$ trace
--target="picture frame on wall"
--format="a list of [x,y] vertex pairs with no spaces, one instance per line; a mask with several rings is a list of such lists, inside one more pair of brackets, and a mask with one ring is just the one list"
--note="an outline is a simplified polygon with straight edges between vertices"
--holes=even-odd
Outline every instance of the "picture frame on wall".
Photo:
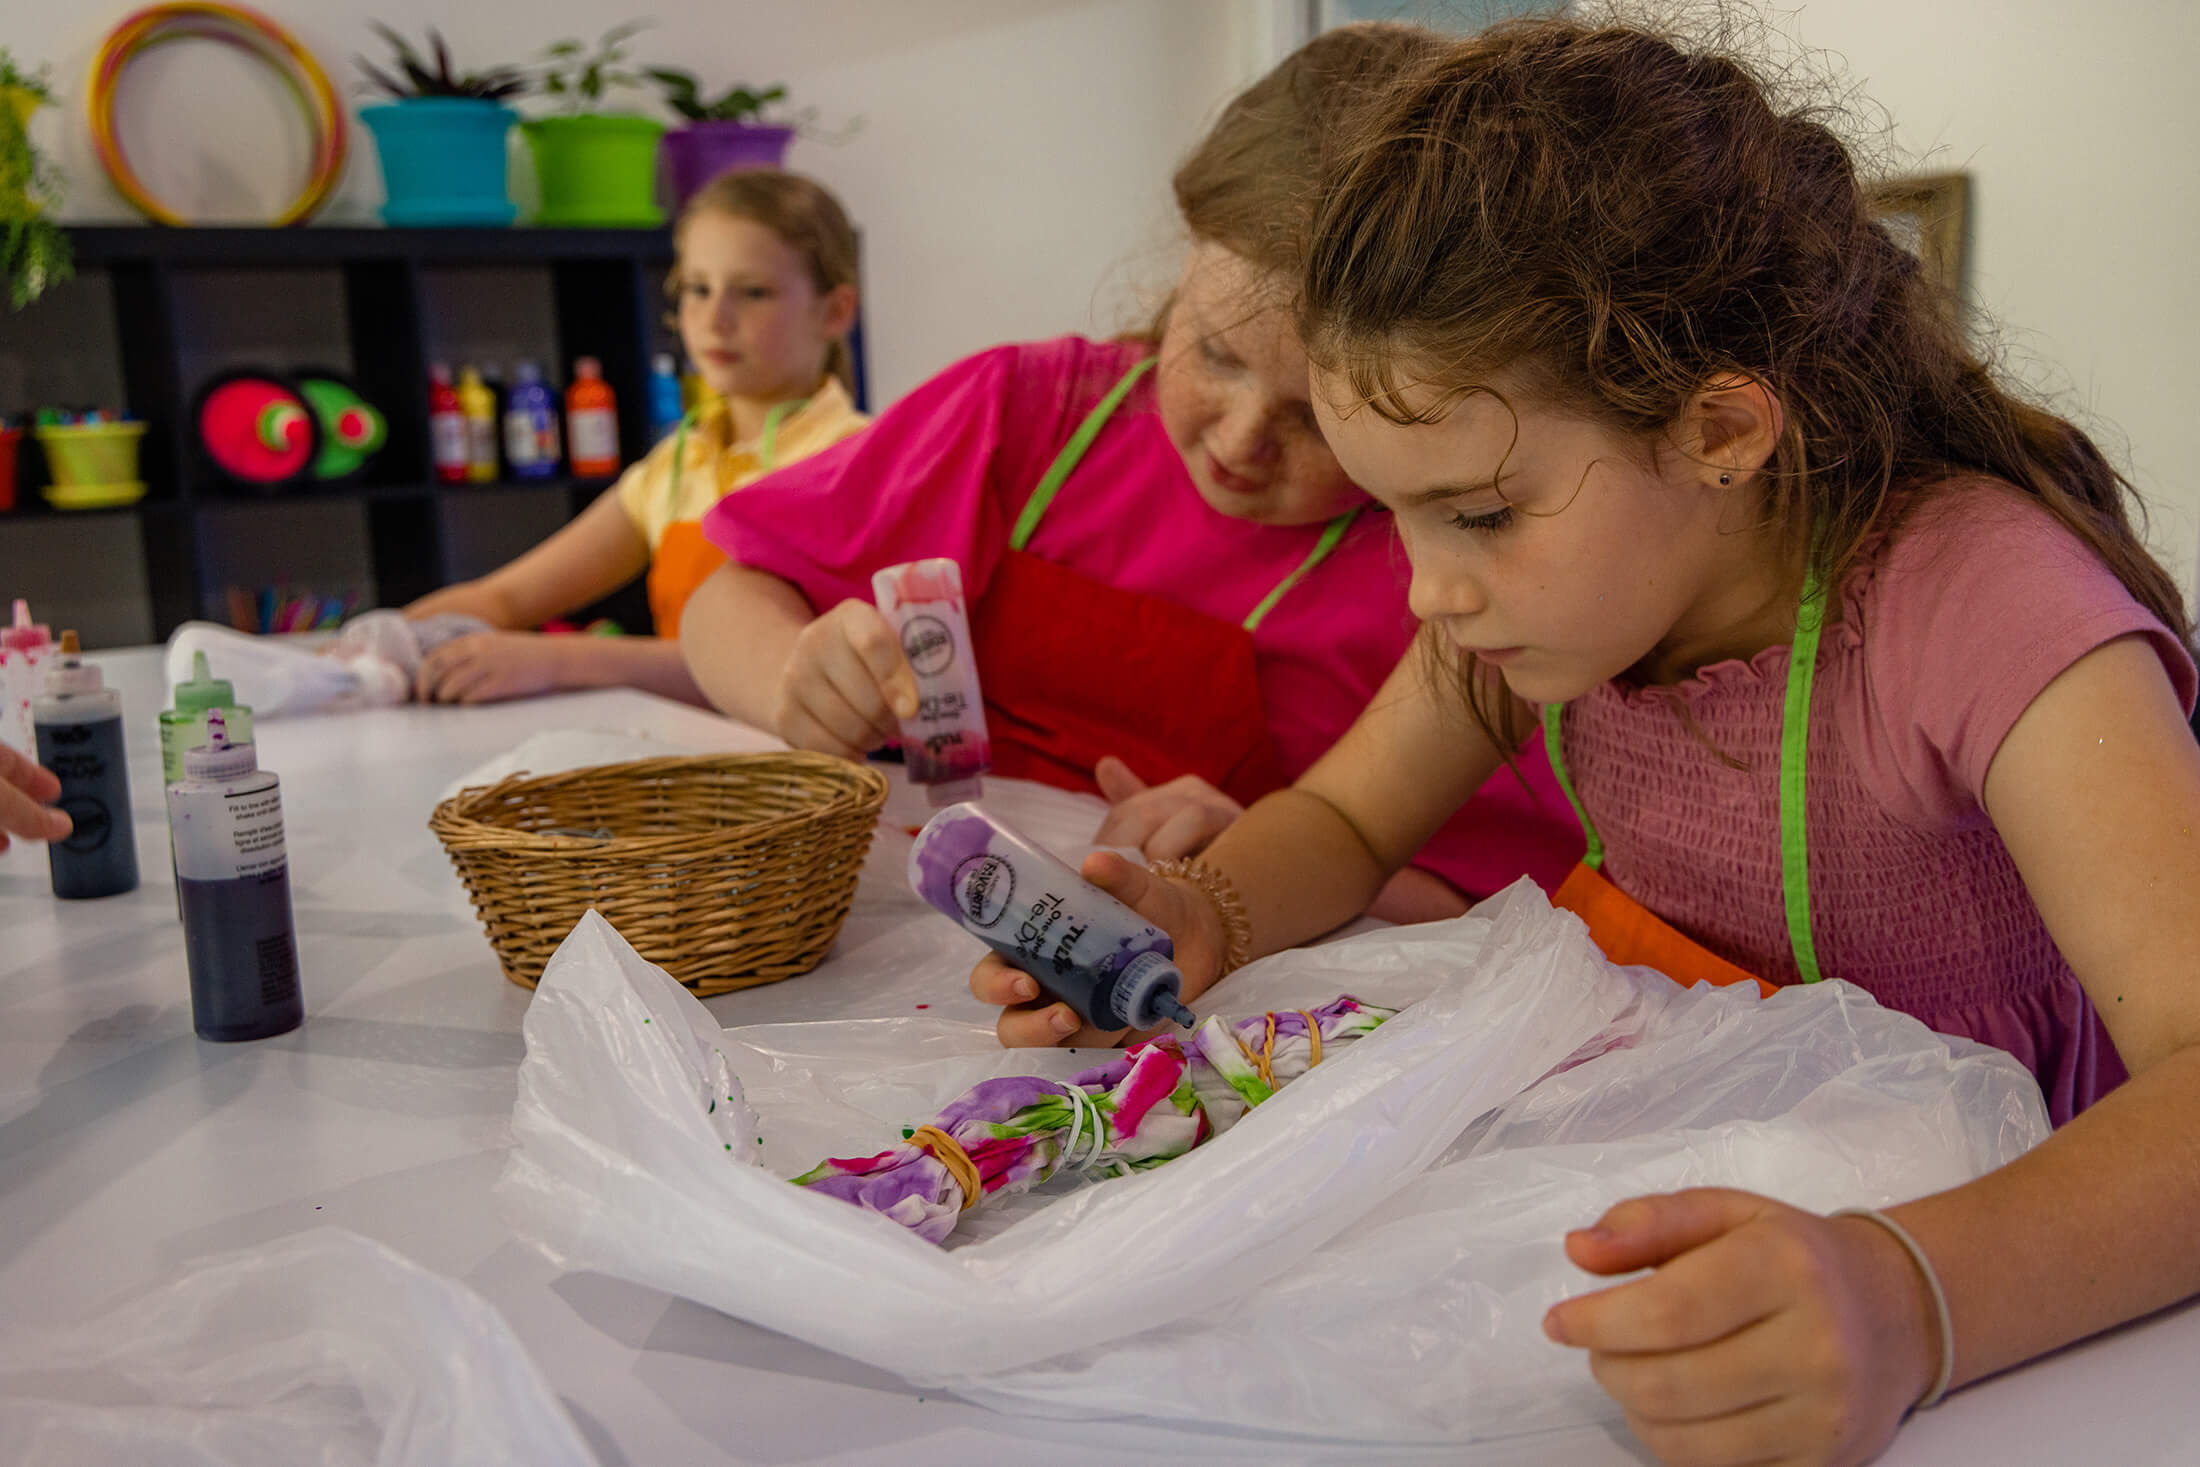
[[1918,258],[1927,279],[1935,282],[1953,319],[1962,320],[1967,285],[1969,174],[1953,172],[1892,178],[1870,186],[1867,196],[1878,220],[1901,246]]

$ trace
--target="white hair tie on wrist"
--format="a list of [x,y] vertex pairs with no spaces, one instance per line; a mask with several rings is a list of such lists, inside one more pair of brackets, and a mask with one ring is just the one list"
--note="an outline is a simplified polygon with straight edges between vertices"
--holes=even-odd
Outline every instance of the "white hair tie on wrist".
[[1931,1384],[1911,1409],[1926,1409],[1937,1405],[1945,1396],[1952,1378],[1954,1363],[1954,1347],[1952,1318],[1945,1291],[1929,1259],[1917,1241],[1894,1219],[1876,1210],[1858,1207],[1841,1209],[1829,1215],[1833,1218],[1854,1217],[1866,1219],[1883,1228],[1899,1242],[1925,1279],[1935,1315],[1938,1336],[1939,1364]]

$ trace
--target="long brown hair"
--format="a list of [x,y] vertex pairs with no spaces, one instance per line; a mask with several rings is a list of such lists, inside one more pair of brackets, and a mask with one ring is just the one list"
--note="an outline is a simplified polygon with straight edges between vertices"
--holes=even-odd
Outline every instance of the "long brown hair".
[[[820,183],[804,175],[772,168],[745,168],[720,173],[687,199],[673,227],[676,257],[688,222],[702,212],[721,212],[768,228],[804,260],[813,286],[821,296],[841,285],[859,285],[859,247],[857,234],[839,200]],[[824,369],[853,392],[853,365],[845,339],[835,338],[829,345]],[[677,303],[680,283],[677,263],[664,284],[668,300]]]
[[[1324,156],[1340,133],[1343,119],[1413,62],[1434,54],[1442,38],[1425,27],[1393,22],[1363,22],[1330,29],[1307,42],[1227,103],[1205,136],[1183,160],[1172,177],[1173,194],[1184,226],[1194,240],[1221,245],[1268,274],[1294,282],[1303,268],[1306,236],[1321,183]],[[1143,335],[1158,342],[1170,307],[1166,300]]]
[[[1866,541],[1952,473],[1991,474],[2030,495],[2082,540],[2163,625],[2190,639],[2184,599],[2133,528],[2144,512],[2129,484],[2079,427],[2011,393],[1965,345],[1953,316],[1917,264],[1872,217],[1851,156],[1819,108],[1784,107],[1741,59],[1698,51],[1643,28],[1553,19],[1510,23],[1440,49],[1359,112],[1357,134],[1332,154],[1313,225],[1301,299],[1301,333],[1318,365],[1341,373],[1378,413],[1411,422],[1396,394],[1411,378],[1449,394],[1432,412],[1504,371],[1516,388],[1649,441],[1674,424],[1688,398],[1727,373],[1757,379],[1784,409],[1782,437],[1761,474],[1767,519],[1792,548],[1798,579],[1807,555],[1836,578]],[[1494,679],[1470,663],[1463,670],[1474,715],[1510,748],[1517,735],[1513,705],[1492,703]]]

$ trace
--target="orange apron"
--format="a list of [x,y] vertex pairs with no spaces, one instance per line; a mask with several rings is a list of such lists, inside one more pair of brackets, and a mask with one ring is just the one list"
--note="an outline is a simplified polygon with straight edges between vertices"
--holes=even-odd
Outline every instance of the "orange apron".
[[[726,559],[726,555],[705,537],[698,520],[678,520],[668,525],[653,552],[645,583],[655,636],[676,638],[685,601]],[[805,406],[806,400],[775,404],[767,415],[757,456],[765,473],[776,468],[776,436],[783,417]],[[676,506],[689,428],[696,420],[696,412],[689,412],[677,428],[668,490]]]
[[[1541,718],[1552,768],[1582,824],[1586,841],[1585,855],[1552,898],[1553,904],[1581,916],[1601,949],[1614,963],[1654,967],[1684,985],[1753,983],[1768,997],[1777,987],[1707,949],[1668,924],[1601,874],[1604,847],[1566,769],[1562,746],[1562,704],[1546,704]],[[1815,568],[1807,575],[1792,645],[1782,731],[1780,773],[1780,835],[1783,896],[1790,942],[1803,982],[1816,982],[1821,976],[1812,933],[1808,887],[1804,784],[1811,698],[1826,598],[1825,585]]]
[[1309,555],[1236,624],[1157,596],[1123,590],[1030,554],[1025,548],[1057,492],[1153,358],[1132,367],[1080,425],[1035,488],[1012,531],[1009,544],[972,616],[972,639],[982,673],[994,774],[1035,780],[1075,791],[1096,792],[1093,770],[1101,757],[1115,754],[1150,784],[1193,773],[1246,804],[1289,783],[1269,729],[1257,676],[1253,632],[1278,601],[1335,549],[1358,510],[1330,521]]

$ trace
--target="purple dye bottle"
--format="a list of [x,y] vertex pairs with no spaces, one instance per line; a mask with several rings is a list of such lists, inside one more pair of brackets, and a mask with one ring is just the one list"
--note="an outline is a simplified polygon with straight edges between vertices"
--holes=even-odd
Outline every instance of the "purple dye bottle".
[[934,558],[884,568],[872,580],[876,606],[894,630],[917,679],[920,702],[915,716],[899,723],[907,778],[925,788],[934,808],[976,798],[982,792],[982,775],[990,764],[990,745],[958,564],[952,559]]
[[299,1027],[303,1015],[278,778],[258,768],[253,743],[229,744],[224,710],[206,712],[206,744],[183,753],[185,778],[166,789],[183,921],[195,1030],[204,1040],[233,1041],[270,1037]]
[[1037,981],[1043,990],[1101,1029],[1150,1028],[1164,1019],[1191,1028],[1197,1019],[1179,1000],[1183,984],[1168,936],[1037,845],[972,804],[960,803],[938,812],[917,836],[907,864],[914,892]]

